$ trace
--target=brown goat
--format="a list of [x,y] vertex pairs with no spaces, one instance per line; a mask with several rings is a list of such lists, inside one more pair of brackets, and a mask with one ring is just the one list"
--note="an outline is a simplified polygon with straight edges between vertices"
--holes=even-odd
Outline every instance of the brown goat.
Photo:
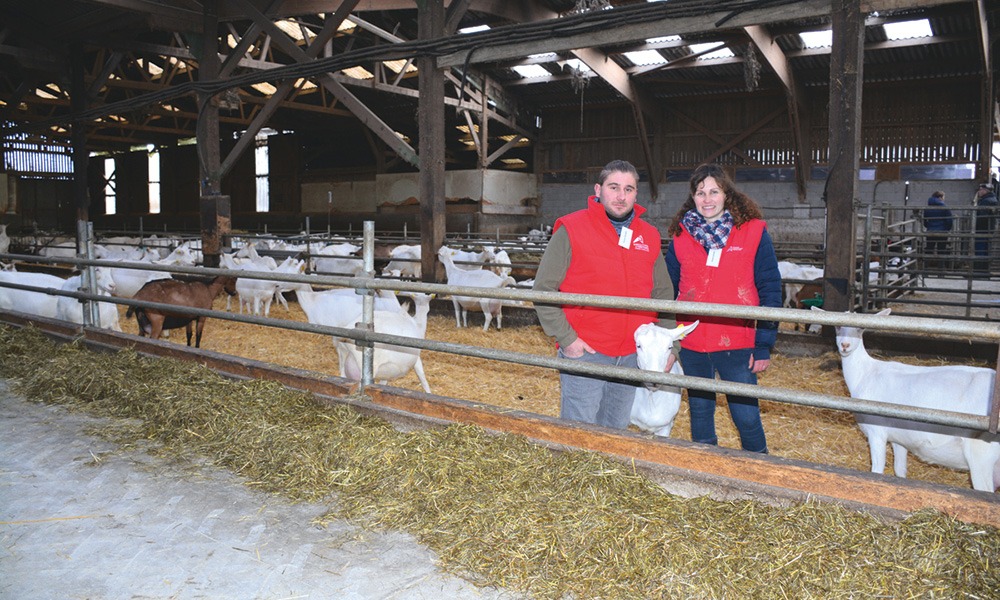
[[[134,299],[137,300],[210,310],[215,299],[224,291],[231,296],[236,294],[235,284],[237,278],[230,276],[219,276],[208,282],[193,281],[188,282],[171,279],[154,280],[147,283],[135,294]],[[199,348],[205,322],[207,317],[167,311],[151,308],[129,306],[126,314],[127,318],[135,314],[140,334],[157,340],[164,329],[186,328],[187,345],[191,346],[192,330],[192,323],[197,321],[195,346]]]

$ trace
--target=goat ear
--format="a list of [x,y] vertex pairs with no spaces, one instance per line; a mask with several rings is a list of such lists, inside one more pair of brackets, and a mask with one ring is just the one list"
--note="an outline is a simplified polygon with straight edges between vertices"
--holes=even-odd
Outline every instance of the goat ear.
[[823,309],[816,306],[811,306],[811,310],[816,311],[825,312]]
[[890,314],[891,310],[890,308],[886,308],[876,314],[879,316],[886,316]]

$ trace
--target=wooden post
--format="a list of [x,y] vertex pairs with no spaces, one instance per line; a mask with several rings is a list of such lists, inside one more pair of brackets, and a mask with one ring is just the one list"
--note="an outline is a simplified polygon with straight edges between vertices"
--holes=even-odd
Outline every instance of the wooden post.
[[824,306],[825,310],[844,311],[851,309],[855,279],[859,154],[861,143],[861,101],[862,97],[864,22],[859,3],[848,0],[832,0],[832,24],[833,34],[830,72],[829,171],[824,198],[827,210],[824,291]]
[[[214,268],[219,266],[221,249],[231,230],[231,212],[229,196],[221,196],[221,157],[218,100],[214,95],[199,93],[198,98],[199,110],[197,144],[199,160],[201,191],[200,207],[203,262],[204,266]],[[202,81],[212,81],[218,78],[220,71],[220,62],[218,54],[218,25],[217,0],[205,0],[204,5],[204,16],[198,77]]]
[[[436,66],[436,59],[431,56],[422,56],[417,59],[419,74],[418,124],[419,128],[418,156],[420,169],[419,174],[421,247],[422,276],[424,281],[437,281],[436,270],[436,255],[445,238],[446,219],[445,188],[444,75]],[[444,9],[443,0],[417,0],[419,39],[434,39],[444,36]]]
[[[85,223],[89,221],[89,205],[88,172],[89,162],[87,125],[80,120],[74,119],[71,132],[73,167],[73,192],[76,210],[76,218],[78,223]],[[74,118],[86,110],[88,102],[87,97],[87,88],[84,80],[85,70],[83,48],[76,47],[71,53],[71,105]],[[82,239],[78,237],[78,253],[83,254]]]

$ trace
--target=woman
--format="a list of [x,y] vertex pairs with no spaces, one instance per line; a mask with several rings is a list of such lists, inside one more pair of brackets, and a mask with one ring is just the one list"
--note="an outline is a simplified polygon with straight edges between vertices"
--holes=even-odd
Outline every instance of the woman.
[[[666,263],[679,301],[781,307],[781,281],[774,249],[759,206],[738,189],[720,166],[702,164],[691,175],[689,197],[675,216],[667,232],[671,242],[666,254]],[[680,359],[686,375],[714,379],[717,372],[724,381],[757,384],[757,374],[768,368],[777,330],[777,322],[748,319],[677,315],[677,322],[687,324],[698,318],[702,324],[681,341]],[[757,398],[728,395],[730,415],[739,432],[742,448],[747,451],[768,453]],[[714,417],[716,404],[715,392],[689,389],[692,441],[718,445]]]

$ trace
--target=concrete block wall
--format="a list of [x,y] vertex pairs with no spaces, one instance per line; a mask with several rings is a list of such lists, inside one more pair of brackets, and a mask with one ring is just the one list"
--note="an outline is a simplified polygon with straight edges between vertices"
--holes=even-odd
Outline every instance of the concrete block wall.
[[[799,202],[797,188],[793,182],[739,182],[738,186],[761,206],[775,241],[822,243],[825,231],[825,204],[822,200],[825,181],[808,181],[806,202]],[[922,207],[926,206],[927,198],[936,190],[945,191],[945,202],[952,208],[971,207],[977,183],[966,180],[935,180],[931,181],[911,181],[908,190],[905,181],[859,181],[857,201],[861,207],[884,205]],[[550,225],[560,216],[584,207],[586,198],[593,193],[593,183],[587,184],[542,184],[539,189],[543,222]],[[684,182],[662,183],[658,186],[659,195],[655,202],[650,202],[650,190],[648,184],[640,183],[638,203],[648,209],[646,219],[664,231],[688,195],[688,184]]]

